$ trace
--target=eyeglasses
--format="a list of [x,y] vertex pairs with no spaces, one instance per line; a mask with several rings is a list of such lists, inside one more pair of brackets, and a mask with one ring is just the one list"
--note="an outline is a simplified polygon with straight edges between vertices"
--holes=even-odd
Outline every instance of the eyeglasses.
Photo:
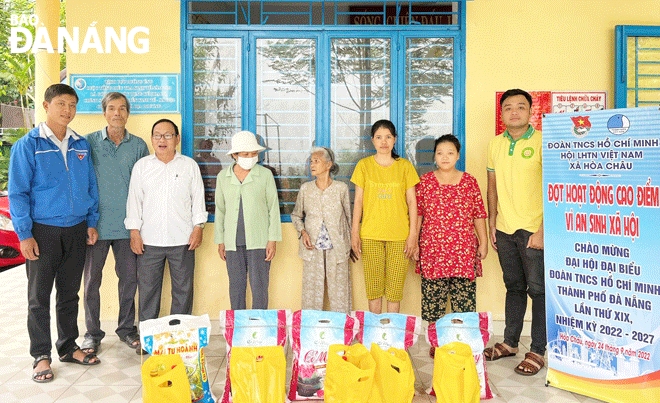
[[168,133],[169,134],[152,134],[152,138],[156,140],[160,140],[162,138],[166,138],[164,139],[169,140],[176,136],[176,134],[172,134]]

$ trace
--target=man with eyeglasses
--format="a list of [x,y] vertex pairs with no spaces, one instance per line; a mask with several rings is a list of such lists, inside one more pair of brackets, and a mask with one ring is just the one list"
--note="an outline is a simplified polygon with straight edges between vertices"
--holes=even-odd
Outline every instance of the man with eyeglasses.
[[168,119],[160,119],[153,125],[151,139],[155,154],[140,159],[134,166],[130,182],[125,225],[130,232],[132,250],[138,258],[139,321],[154,319],[159,316],[164,265],[167,258],[170,269],[172,301],[169,314],[192,314],[195,250],[202,242],[203,229],[208,215],[205,206],[204,188],[199,167],[193,159],[176,152],[176,146],[180,143],[179,130],[175,123]]
[[102,274],[110,247],[113,252],[118,283],[119,311],[116,332],[122,342],[137,351],[140,346],[139,337],[135,323],[135,296],[137,289],[137,258],[131,249],[129,231],[124,227],[123,222],[126,216],[126,204],[130,178],[133,167],[138,160],[149,155],[148,147],[144,140],[128,132],[126,126],[130,111],[130,104],[126,96],[118,92],[108,92],[101,101],[103,113],[108,125],[101,130],[89,134],[85,137],[91,145],[92,159],[98,183],[99,193],[99,210],[100,216],[97,228],[100,239],[94,244],[87,247],[84,271],[84,296],[85,320],[87,331],[81,347],[85,353],[97,353],[105,333],[100,326],[100,290]]

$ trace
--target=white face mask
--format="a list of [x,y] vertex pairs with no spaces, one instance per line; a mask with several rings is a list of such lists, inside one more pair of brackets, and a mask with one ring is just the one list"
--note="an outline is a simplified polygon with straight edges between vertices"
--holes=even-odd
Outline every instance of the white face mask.
[[242,168],[245,170],[249,170],[255,166],[258,160],[258,156],[252,157],[253,158],[240,157],[240,155],[237,159],[237,164]]

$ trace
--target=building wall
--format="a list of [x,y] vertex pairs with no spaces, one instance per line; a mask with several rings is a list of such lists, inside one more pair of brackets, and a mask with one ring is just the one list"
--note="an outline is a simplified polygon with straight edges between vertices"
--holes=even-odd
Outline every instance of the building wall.
[[[614,108],[615,25],[660,25],[660,3],[652,0],[629,0],[622,2],[603,0],[572,1],[566,0],[526,1],[522,0],[476,0],[467,2],[466,107],[466,170],[476,176],[485,197],[486,191],[486,154],[488,141],[495,133],[495,92],[519,87],[530,91],[607,91],[607,108]],[[503,319],[505,290],[496,253],[491,248],[484,265],[484,277],[478,280],[477,310],[491,310],[495,319]]]
[[[485,156],[488,141],[495,133],[495,92],[517,87],[529,90],[568,91],[608,91],[608,108],[614,105],[614,25],[660,25],[660,3],[656,0],[628,0],[624,3],[605,0],[570,1],[474,0],[467,3],[466,170],[476,177],[485,196],[486,185]],[[81,32],[93,22],[98,27],[124,27],[144,26],[149,28],[150,51],[145,54],[98,54],[93,51],[86,54],[68,54],[68,74],[180,73],[180,2],[173,0],[123,0],[120,8],[112,2],[67,0],[67,25],[81,27]],[[224,263],[219,259],[213,239],[213,224],[205,228],[203,245],[197,250],[194,314],[208,313],[213,318],[217,318],[219,309],[229,309],[228,282]],[[297,254],[297,234],[290,223],[283,223],[283,241],[278,243],[276,256],[271,267],[270,308],[300,309],[302,263]],[[505,291],[496,254],[491,248],[484,265],[484,277],[478,280],[478,309],[492,311],[495,319],[503,319]],[[117,282],[111,255],[105,267],[102,288],[102,320],[114,321],[117,314]],[[420,315],[420,280],[411,266],[406,281],[402,312]],[[165,116],[180,124],[181,115],[131,115],[127,128],[150,143],[149,132],[153,122]],[[354,309],[367,309],[361,262],[353,265]],[[80,134],[97,130],[107,124],[102,116],[78,115],[71,126]],[[163,288],[162,315],[169,312],[169,279]]]

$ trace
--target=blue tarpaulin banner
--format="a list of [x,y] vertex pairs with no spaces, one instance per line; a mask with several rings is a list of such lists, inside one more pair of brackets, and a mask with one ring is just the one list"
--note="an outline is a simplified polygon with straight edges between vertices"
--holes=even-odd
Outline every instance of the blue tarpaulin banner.
[[660,260],[658,252],[660,248],[660,110],[656,107],[549,114],[543,118],[543,159],[545,268],[548,345],[548,384],[609,402],[659,402],[660,397]]

